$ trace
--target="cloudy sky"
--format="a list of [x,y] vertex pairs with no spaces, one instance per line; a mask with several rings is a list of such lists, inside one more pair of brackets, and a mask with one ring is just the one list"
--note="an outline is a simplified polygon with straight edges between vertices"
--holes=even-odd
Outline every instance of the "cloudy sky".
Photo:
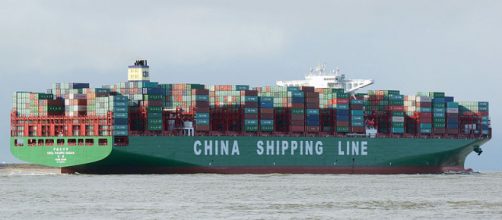
[[1,115],[0,135],[3,145],[0,149],[0,161],[15,162],[8,149],[9,119],[12,92],[21,90],[43,91],[54,82],[89,82],[95,86],[126,80],[127,66],[138,58],[148,59],[153,80],[164,82],[189,82],[211,84],[231,84],[272,85],[276,80],[301,79],[312,65],[325,62],[331,68],[339,67],[352,78],[371,78],[377,82],[370,89],[398,89],[409,95],[419,91],[443,91],[462,100],[490,100],[492,121],[496,137],[482,148],[486,151],[481,157],[470,155],[466,166],[481,170],[502,170],[502,141],[497,125],[502,122],[502,100],[500,96],[502,49],[502,1],[496,1],[343,1],[105,1],[25,1],[3,0],[0,10],[0,63],[3,67],[0,91]]

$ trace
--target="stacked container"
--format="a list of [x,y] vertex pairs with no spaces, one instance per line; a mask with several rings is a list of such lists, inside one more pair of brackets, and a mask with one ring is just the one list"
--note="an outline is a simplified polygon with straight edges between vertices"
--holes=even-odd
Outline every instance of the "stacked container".
[[306,132],[317,133],[320,131],[320,122],[319,97],[319,93],[315,92],[315,91],[314,87],[301,87],[301,89],[304,93],[305,99],[305,123],[306,127],[305,128]]
[[288,87],[288,103],[290,103],[290,114],[289,127],[289,131],[294,132],[304,132],[305,130],[305,95],[303,91],[296,87]]
[[405,128],[405,133],[410,134],[417,134],[418,132],[417,127],[418,129],[417,120],[418,116],[416,104],[416,96],[405,96],[404,98]]
[[421,134],[431,134],[432,132],[432,100],[429,96],[425,96],[422,94],[418,94],[416,97],[416,105],[418,132]]
[[350,101],[350,106],[351,112],[350,116],[351,124],[351,132],[356,133],[364,133],[365,131],[364,116],[364,100],[360,100],[354,99]]
[[453,134],[455,135],[459,133],[459,106],[457,102],[452,102],[452,101],[446,103],[446,133],[449,134]]
[[350,132],[350,112],[349,99],[350,95],[347,93],[342,92],[344,91],[338,91],[338,90],[333,93],[333,98],[332,102],[335,108],[336,131],[338,133],[345,133]]
[[194,89],[192,92],[193,96],[192,97],[192,106],[194,106],[195,116],[195,127],[196,131],[209,131],[210,129],[209,123],[210,123],[209,99],[209,90],[205,89]]
[[259,130],[263,132],[270,132],[274,131],[274,109],[273,107],[274,103],[274,99],[273,97],[261,96],[263,97],[259,97],[259,104],[260,102],[259,109],[259,113],[260,123]]
[[117,96],[110,96],[109,99],[109,105],[111,109],[110,109],[113,113],[113,126],[112,135],[115,136],[127,136],[128,134],[128,123],[129,125],[128,116],[128,98],[125,96],[119,95],[115,95]]
[[388,95],[389,108],[390,120],[391,133],[396,134],[403,134],[404,132],[405,117],[404,116],[404,96],[399,94],[399,91],[398,91]]
[[436,134],[443,134],[445,133],[446,123],[446,102],[444,93],[440,92],[430,92],[429,95],[432,99],[433,124],[433,133]]
[[245,91],[240,91],[241,95],[241,102],[244,109],[244,117],[243,130],[247,132],[254,132],[258,131],[258,92],[255,90],[243,90]]

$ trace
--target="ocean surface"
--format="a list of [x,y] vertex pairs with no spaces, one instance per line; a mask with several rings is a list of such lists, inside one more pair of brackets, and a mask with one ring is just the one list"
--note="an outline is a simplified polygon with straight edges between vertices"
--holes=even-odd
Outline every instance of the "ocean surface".
[[56,170],[48,169],[0,168],[0,219],[432,219],[502,219],[502,173],[488,173],[453,175],[284,175],[280,174],[260,175],[221,175],[205,174],[183,175],[74,175],[58,174]]

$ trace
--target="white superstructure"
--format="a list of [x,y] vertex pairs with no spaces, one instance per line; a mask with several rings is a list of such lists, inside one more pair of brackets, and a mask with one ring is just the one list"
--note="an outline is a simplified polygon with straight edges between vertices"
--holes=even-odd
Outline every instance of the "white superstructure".
[[345,74],[340,74],[339,70],[328,72],[326,70],[326,64],[321,64],[323,65],[318,65],[314,68],[311,69],[309,73],[305,76],[305,80],[281,81],[277,81],[277,86],[312,86],[318,88],[342,88],[348,93],[355,93],[357,90],[370,85],[374,83],[374,81],[370,79],[346,79]]

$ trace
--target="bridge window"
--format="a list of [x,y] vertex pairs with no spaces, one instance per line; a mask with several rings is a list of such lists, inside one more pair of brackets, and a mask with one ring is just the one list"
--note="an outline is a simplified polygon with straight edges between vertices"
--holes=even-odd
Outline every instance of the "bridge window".
[[45,144],[46,146],[50,146],[54,145],[54,140],[52,139],[46,139]]
[[36,144],[36,139],[28,139],[28,146],[35,146]]
[[71,146],[76,146],[76,139],[68,139],[68,145]]
[[60,146],[65,144],[65,140],[63,139],[57,139],[57,145],[59,145]]
[[43,146],[44,144],[44,140],[43,139],[39,139],[37,145],[39,146]]
[[85,145],[90,146],[94,145],[94,139],[85,139]]
[[78,139],[77,142],[78,140],[78,145],[81,146],[85,145],[84,144],[84,139]]
[[15,139],[14,142],[15,146],[24,146],[24,140],[22,139]]
[[100,139],[99,138],[98,143],[100,146],[104,146],[108,145],[108,140],[106,139]]

